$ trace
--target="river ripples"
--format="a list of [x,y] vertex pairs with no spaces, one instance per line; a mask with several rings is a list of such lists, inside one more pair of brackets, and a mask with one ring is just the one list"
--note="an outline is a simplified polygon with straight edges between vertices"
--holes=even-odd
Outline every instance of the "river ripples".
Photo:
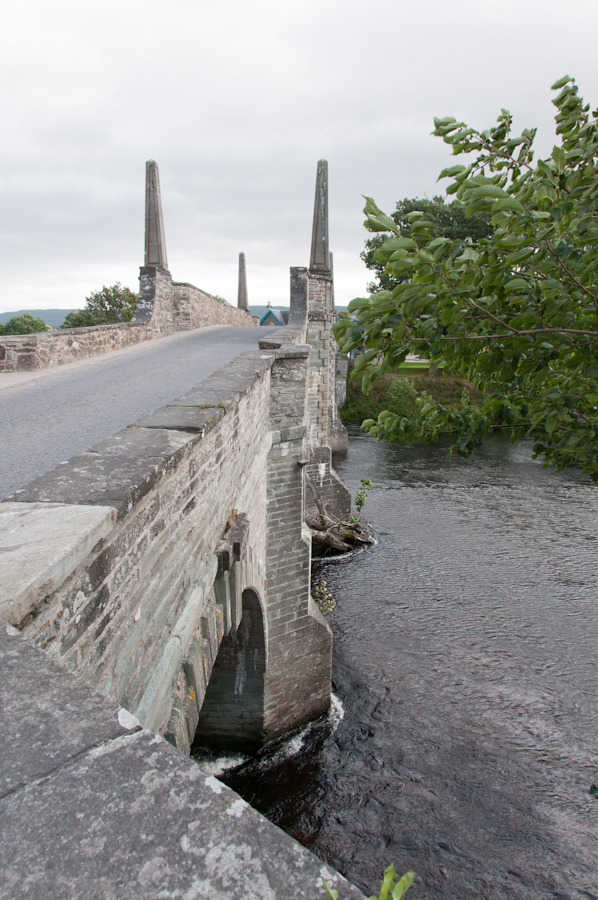
[[414,896],[429,900],[598,900],[598,801],[588,791],[598,779],[598,488],[576,472],[556,473],[531,460],[530,446],[493,438],[475,459],[448,461],[442,448],[381,445],[354,429],[347,457],[336,467],[354,494],[364,476],[375,482],[364,512],[379,539],[376,546],[343,562],[322,564],[320,571],[338,603],[328,618],[334,634],[334,688],[344,715],[332,716],[221,777],[262,813],[338,869],[368,894],[378,886],[383,869],[392,861],[397,871],[416,870]]

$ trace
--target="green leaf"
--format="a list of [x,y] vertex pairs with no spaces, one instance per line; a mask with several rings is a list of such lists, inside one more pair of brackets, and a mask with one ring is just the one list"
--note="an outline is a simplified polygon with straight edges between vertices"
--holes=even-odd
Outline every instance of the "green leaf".
[[349,302],[348,307],[348,312],[354,312],[359,310],[370,305],[370,301],[369,297],[355,298]]
[[569,75],[565,75],[551,86],[551,90],[558,90],[564,86],[564,85],[573,80]]
[[393,219],[386,215],[383,214],[375,216],[369,215],[368,216],[364,224],[367,229],[374,232],[379,232],[392,231],[398,234],[398,229]]
[[412,885],[414,880],[414,874],[411,870],[403,875],[396,885],[393,886],[391,896],[393,900],[402,900],[402,899],[407,891]]
[[458,123],[455,121],[453,121],[443,125],[437,125],[434,132],[437,136],[441,136],[444,138],[457,128],[461,127],[462,123]]
[[473,261],[477,259],[479,254],[471,247],[467,246],[464,250],[461,255],[457,257],[455,261],[460,261],[473,260]]
[[510,291],[517,291],[527,289],[529,286],[527,281],[523,278],[519,277],[511,278],[505,285],[505,290]]
[[466,170],[466,167],[463,165],[455,165],[450,167],[443,169],[437,179],[438,181],[446,177],[453,177]]
[[536,201],[540,202],[543,200],[548,200],[553,202],[556,198],[556,193],[552,185],[548,185],[541,183],[538,188],[536,192]]
[[450,239],[446,237],[437,237],[430,242],[427,247],[428,251],[434,250],[448,243],[450,243]]
[[551,435],[559,424],[559,420],[558,415],[552,413],[547,419],[545,423],[545,428],[548,434]]
[[363,211],[366,215],[371,215],[375,216],[384,215],[384,213],[377,206],[373,198],[366,196],[367,195],[362,195],[366,201]]
[[505,197],[505,198],[497,200],[493,203],[491,209],[493,213],[504,210],[512,210],[518,212],[524,212],[524,207],[519,201],[512,197]]
[[393,250],[405,249],[406,250],[416,250],[418,246],[415,241],[409,238],[403,237],[395,237],[397,238],[392,238],[385,242],[385,246],[387,245],[392,246]]
[[477,186],[467,191],[467,199],[475,200],[481,198],[503,198],[506,196],[504,190],[497,185],[489,184]]
[[552,151],[551,156],[555,163],[557,167],[559,172],[561,172],[565,169],[566,163],[566,154],[563,148],[555,145]]
[[506,265],[514,265],[532,256],[537,250],[533,247],[526,247],[509,254],[504,261]]
[[406,251],[396,251],[387,264],[386,271],[396,276],[406,272],[410,272],[413,268],[413,261],[410,259],[393,259],[398,254]]

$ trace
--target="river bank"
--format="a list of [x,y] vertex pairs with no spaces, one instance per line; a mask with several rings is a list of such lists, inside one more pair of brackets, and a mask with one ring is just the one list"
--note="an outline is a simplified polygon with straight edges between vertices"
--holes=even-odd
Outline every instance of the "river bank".
[[399,415],[415,415],[417,410],[415,399],[425,392],[436,402],[455,410],[476,401],[480,396],[467,382],[445,375],[430,376],[427,369],[413,372],[407,369],[404,374],[382,376],[375,381],[369,394],[362,394],[360,379],[354,380],[350,378],[351,366],[347,383],[347,392],[345,404],[339,413],[344,425],[360,425],[367,418],[376,419],[382,410],[389,410]]

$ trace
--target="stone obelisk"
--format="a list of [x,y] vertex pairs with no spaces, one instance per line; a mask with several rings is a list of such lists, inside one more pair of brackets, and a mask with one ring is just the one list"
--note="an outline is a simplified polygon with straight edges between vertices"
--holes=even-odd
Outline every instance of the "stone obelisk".
[[326,160],[320,160],[317,165],[317,173],[310,261],[310,271],[330,275],[331,271],[329,248],[328,223],[328,168]]
[[238,308],[248,311],[248,300],[247,281],[245,256],[244,252],[239,252],[239,259],[238,284]]
[[146,164],[146,189],[145,212],[145,266],[156,266],[168,271],[168,267],[161,200],[158,164],[153,160],[148,160]]

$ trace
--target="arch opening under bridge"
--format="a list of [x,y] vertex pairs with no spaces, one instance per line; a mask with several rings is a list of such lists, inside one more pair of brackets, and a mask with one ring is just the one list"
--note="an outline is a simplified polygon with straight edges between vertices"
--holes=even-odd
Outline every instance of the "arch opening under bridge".
[[263,611],[257,592],[249,587],[242,593],[242,617],[238,628],[223,638],[214,664],[202,707],[192,748],[204,747],[213,750],[249,750],[256,749],[263,744],[264,712],[264,677],[266,666],[266,646]]

